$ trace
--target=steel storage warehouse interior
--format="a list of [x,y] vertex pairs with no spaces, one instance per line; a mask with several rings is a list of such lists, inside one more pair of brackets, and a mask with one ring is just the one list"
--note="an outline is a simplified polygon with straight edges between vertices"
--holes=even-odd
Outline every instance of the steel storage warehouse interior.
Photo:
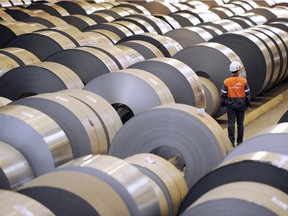
[[[0,7],[0,215],[5,216],[53,216],[127,216],[255,216],[288,216],[288,4],[287,0],[202,0],[159,0],[155,1],[73,0],[40,1],[22,0],[1,0]],[[220,106],[220,91],[224,80],[230,76],[229,66],[232,61],[239,61],[243,66],[240,76],[247,78],[251,91],[251,106],[245,114],[243,144],[233,147],[228,137],[226,109]]]

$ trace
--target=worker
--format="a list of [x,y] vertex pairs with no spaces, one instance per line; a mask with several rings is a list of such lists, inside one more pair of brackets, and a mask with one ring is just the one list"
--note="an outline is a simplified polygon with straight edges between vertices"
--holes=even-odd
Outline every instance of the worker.
[[221,91],[221,106],[226,108],[228,119],[228,136],[234,148],[235,146],[235,120],[237,120],[237,145],[243,142],[244,132],[244,116],[246,111],[250,105],[250,91],[248,83],[246,79],[242,77],[238,77],[242,68],[242,64],[238,61],[234,61],[230,63],[229,69],[232,74],[232,76],[224,80],[223,85]]

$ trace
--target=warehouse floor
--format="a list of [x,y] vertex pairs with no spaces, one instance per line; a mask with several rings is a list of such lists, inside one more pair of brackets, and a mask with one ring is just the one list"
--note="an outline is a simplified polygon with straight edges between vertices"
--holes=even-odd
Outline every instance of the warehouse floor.
[[[279,120],[282,116],[288,109],[288,79],[286,81],[280,84],[280,85],[261,96],[254,98],[251,103],[251,106],[246,113],[245,120],[244,125],[245,123],[244,141],[254,136],[262,130],[278,123]],[[224,115],[217,119],[217,120],[227,133],[227,117],[228,116]]]

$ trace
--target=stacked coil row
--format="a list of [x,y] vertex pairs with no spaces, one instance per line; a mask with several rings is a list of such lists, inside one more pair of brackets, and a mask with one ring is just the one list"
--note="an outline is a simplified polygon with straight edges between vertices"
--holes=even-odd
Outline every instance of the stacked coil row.
[[[223,114],[224,110],[220,108],[219,91],[223,80],[229,76],[227,69],[232,60],[242,61],[245,68],[242,73],[249,81],[253,98],[287,80],[287,28],[286,24],[287,6],[271,1],[256,3],[248,0],[239,2],[235,1],[225,4],[213,2],[209,5],[196,1],[181,3],[148,2],[141,4],[110,2],[101,3],[61,1],[54,3],[44,3],[30,4],[27,8],[11,7],[1,11],[0,35],[1,43],[0,56],[4,63],[0,67],[0,127],[0,152],[2,156],[0,162],[0,188],[15,190],[11,194],[1,191],[0,195],[9,197],[3,212],[34,212],[37,207],[39,213],[54,215],[174,215],[185,214],[209,215],[207,209],[223,216],[223,206],[231,205],[231,213],[241,204],[248,213],[259,212],[264,215],[281,214],[287,202],[286,191],[273,183],[257,182],[253,176],[242,179],[247,183],[215,181],[215,189],[205,185],[216,170],[228,166],[222,160],[239,149],[233,150],[227,136],[212,116],[216,118]],[[262,163],[278,161],[287,154],[272,155],[270,148],[260,147],[250,152],[260,155],[262,150],[272,158],[255,161]],[[263,190],[270,192],[255,198],[255,204],[247,203],[248,197],[254,194],[245,192],[244,188],[253,184],[255,194]],[[254,160],[255,156],[245,155],[230,163],[240,163]],[[243,193],[232,196],[221,192],[228,190],[243,190]],[[14,204],[15,200],[26,200],[20,206]],[[243,49],[250,51],[248,57]],[[285,170],[279,174],[287,175]],[[272,200],[272,204],[265,201]]]

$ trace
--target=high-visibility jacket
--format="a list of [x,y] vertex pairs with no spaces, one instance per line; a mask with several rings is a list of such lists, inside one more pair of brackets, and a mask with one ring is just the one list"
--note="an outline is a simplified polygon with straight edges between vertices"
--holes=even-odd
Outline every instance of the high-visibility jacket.
[[221,105],[224,106],[239,108],[246,107],[250,106],[250,89],[247,81],[245,78],[239,77],[235,75],[226,79],[225,78],[221,91]]

